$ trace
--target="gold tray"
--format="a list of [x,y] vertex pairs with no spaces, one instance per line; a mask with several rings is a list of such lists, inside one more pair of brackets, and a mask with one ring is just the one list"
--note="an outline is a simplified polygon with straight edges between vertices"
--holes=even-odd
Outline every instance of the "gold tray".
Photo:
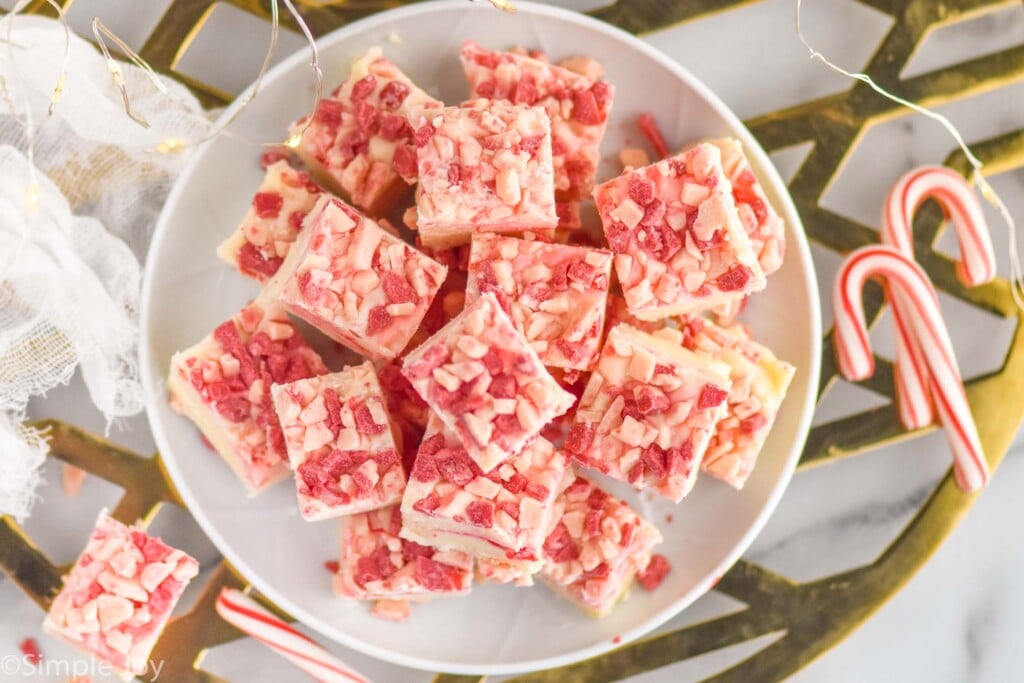
[[[577,664],[515,677],[516,683],[592,683],[614,681],[777,632],[783,636],[707,681],[773,681],[787,677],[845,638],[911,578],[949,534],[976,498],[960,493],[948,472],[888,548],[870,564],[802,584],[741,559],[714,588],[746,605],[743,610],[640,640],[606,654]],[[839,253],[879,241],[875,227],[854,222],[819,205],[819,200],[871,126],[908,113],[858,82],[847,91],[753,118],[745,122],[768,152],[808,142],[814,145],[788,186],[811,240]],[[863,71],[890,91],[930,107],[1003,87],[1024,78],[1024,44],[905,80],[898,75],[930,31],[1019,4],[1017,0],[859,0],[863,4],[892,16],[893,24]],[[991,469],[997,468],[1024,416],[1024,341],[1020,334],[1021,317],[1005,280],[967,290],[956,278],[952,260],[932,248],[943,226],[941,209],[929,203],[915,220],[915,254],[938,288],[970,305],[1004,317],[1016,316],[1018,322],[1000,370],[967,380],[967,392]],[[112,514],[122,521],[152,520],[163,503],[181,504],[158,455],[146,459],[65,423],[46,419],[35,426],[49,428],[53,456],[121,486],[126,492]],[[223,561],[190,612],[172,620],[152,656],[166,662],[163,679],[184,683],[223,680],[199,668],[206,650],[242,636],[214,614],[214,599],[222,586],[247,587],[244,578]],[[925,432],[904,432],[893,404],[892,366],[886,359],[876,358],[876,376],[860,385],[890,400],[888,404],[812,428],[799,468],[817,467]],[[217,4],[214,0],[174,0],[141,49],[141,55],[155,68],[180,78],[208,105],[225,103],[230,95],[177,71],[177,65]],[[638,35],[753,3],[749,0],[620,0],[590,13]],[[62,568],[49,561],[11,518],[0,518],[0,567],[45,610],[59,588]],[[296,0],[317,36],[364,16],[404,3],[385,0]],[[970,142],[991,175],[1024,167],[1024,128],[989,139]],[[819,403],[837,380],[830,331],[825,337]],[[268,21],[268,4],[254,0],[223,0]],[[877,320],[882,307],[881,288],[869,287],[865,307],[870,320]],[[966,175],[968,167],[962,155],[951,154],[946,164]],[[483,677],[440,674],[437,682],[482,681]],[[44,0],[35,0],[30,11],[52,15]]]

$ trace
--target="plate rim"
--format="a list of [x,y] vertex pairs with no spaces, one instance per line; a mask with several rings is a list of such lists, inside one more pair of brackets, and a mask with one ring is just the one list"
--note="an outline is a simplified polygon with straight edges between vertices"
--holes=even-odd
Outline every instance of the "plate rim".
[[[704,579],[637,626],[622,632],[618,642],[606,640],[562,654],[506,664],[470,665],[403,654],[358,639],[338,630],[336,626],[313,616],[268,583],[243,560],[209,520],[185,483],[186,478],[173,457],[161,459],[187,511],[225,559],[258,591],[301,622],[333,642],[388,663],[426,671],[473,675],[508,675],[557,667],[581,661],[627,645],[667,622],[712,588],[719,578],[743,556],[776,509],[793,476],[811,428],[820,377],[822,342],[821,304],[818,288],[810,285],[806,290],[812,335],[807,395],[803,403],[796,434],[780,476],[753,522],[727,555]],[[627,44],[668,70],[694,92],[727,123],[768,182],[775,191],[784,216],[797,239],[787,246],[787,258],[798,257],[811,285],[818,281],[807,235],[786,183],[755,137],[723,100],[686,68],[656,48],[624,30],[580,12],[536,2],[516,0],[518,11],[534,16],[551,17],[576,23]],[[164,238],[170,233],[171,213],[167,208],[179,203],[186,179],[196,171],[211,140],[201,144],[182,168],[161,210],[146,257],[141,294],[139,355],[143,387],[147,396],[146,417],[159,453],[171,453],[170,442],[154,407],[165,396],[162,375],[154,382],[149,375],[153,361],[148,332],[152,316],[151,305],[154,281],[150,274]],[[440,0],[402,6],[364,17],[316,39],[320,51],[342,42],[354,34],[395,19],[457,7],[470,11],[498,11],[491,8],[467,6],[466,0]],[[263,82],[270,82],[307,59],[307,48],[301,48],[268,71]],[[238,97],[221,113],[214,125],[218,126],[243,105]]]

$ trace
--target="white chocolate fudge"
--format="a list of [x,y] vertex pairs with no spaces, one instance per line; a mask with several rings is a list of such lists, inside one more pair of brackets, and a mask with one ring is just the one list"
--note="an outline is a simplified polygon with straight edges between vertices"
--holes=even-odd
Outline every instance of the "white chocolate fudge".
[[148,535],[139,527],[128,527],[102,512],[85,547],[68,574],[63,577],[63,587],[52,602],[43,625],[45,631],[84,652],[110,664],[127,679],[147,672],[150,654],[188,583],[198,574],[199,564],[194,558]]
[[610,330],[603,350],[579,403],[575,423],[564,443],[565,450],[581,463],[612,477],[628,482],[639,489],[650,488],[677,503],[691,490],[716,424],[727,414],[726,401],[731,384],[727,365],[697,355],[676,344],[640,331],[625,324],[620,324]]
[[651,559],[652,548],[663,540],[659,531],[620,500],[612,496],[587,479],[577,477],[556,500],[554,512],[556,523],[544,543],[545,566],[538,576],[544,583],[594,616],[604,616],[629,589],[636,574],[646,569]]
[[520,233],[531,229],[551,233],[558,223],[555,206],[551,152],[550,120],[543,109],[487,100],[475,100],[458,107],[449,107],[439,111],[415,132],[419,178],[416,194],[417,228],[424,244],[434,249],[467,243],[472,234],[482,232]]
[[498,465],[521,452],[551,420],[569,410],[575,399],[558,385],[491,294],[482,295],[436,334],[407,355],[402,370],[417,392],[465,446],[470,458],[486,473]]
[[304,219],[324,191],[304,172],[295,170],[285,160],[278,160],[267,168],[265,177],[253,198],[250,208],[234,233],[218,247],[217,255],[240,272],[260,282],[264,282],[276,273],[300,231]]
[[698,311],[735,300],[765,287],[765,277],[739,216],[733,198],[732,187],[721,166],[721,152],[714,145],[702,143],[676,156],[643,168],[631,169],[595,188],[594,196],[608,243],[615,254],[615,268],[628,308],[633,315],[644,320],[655,320],[678,314]]
[[485,474],[469,456],[459,439],[432,413],[424,439],[420,446],[402,502],[403,537],[423,544],[446,549],[463,551],[475,557],[521,566],[527,576],[540,569],[541,546],[550,527],[550,512],[555,495],[559,492],[568,464],[567,459],[546,440],[538,437],[517,456]]
[[372,48],[354,62],[348,79],[327,98],[323,99],[310,120],[308,116],[293,123],[290,130],[292,135],[302,134],[295,151],[321,183],[333,191],[347,198],[351,203],[375,216],[385,213],[416,182],[417,172],[413,135],[424,110],[439,109],[444,105],[419,88],[376,48]]
[[283,434],[271,401],[271,385],[326,373],[327,369],[319,356],[304,340],[289,319],[282,306],[274,301],[255,300],[193,347],[177,353],[172,359],[167,384],[172,407],[193,421],[211,445],[228,464],[251,493],[258,493],[288,475],[286,447]]
[[383,394],[372,364],[366,362],[357,366],[349,366],[340,372],[273,386],[272,392],[275,408],[283,430],[290,463],[295,475],[300,513],[309,522],[375,509],[400,502],[406,479]]
[[723,170],[731,182],[734,201],[741,222],[750,240],[752,248],[765,275],[770,275],[782,265],[785,249],[784,222],[767,198],[744,153],[740,141],[730,138],[723,138],[708,141],[720,149]]
[[793,366],[779,359],[767,348],[753,341],[741,325],[724,328],[696,316],[688,316],[680,321],[680,330],[667,328],[657,334],[695,352],[728,364],[732,383],[727,400],[727,414],[718,423],[702,462],[702,470],[738,488],[742,488],[753,469],[766,438],[772,427],[795,371]]
[[543,107],[551,119],[552,147],[556,193],[560,199],[582,199],[589,195],[594,185],[599,159],[599,145],[604,134],[614,95],[614,87],[600,78],[600,66],[592,60],[578,58],[564,62],[565,68],[520,52],[497,52],[485,49],[471,40],[462,45],[460,55],[472,96]]
[[390,360],[401,354],[419,325],[446,275],[447,269],[416,250],[337,198],[325,196],[313,208],[303,229],[277,274],[267,283],[266,296],[279,298],[291,313],[303,319],[336,341],[371,359]]
[[472,558],[460,552],[440,550],[400,538],[401,514],[398,504],[341,518],[341,554],[338,571],[334,578],[334,592],[341,597],[365,600],[415,598],[462,594],[469,592],[472,580]]
[[600,349],[613,255],[606,251],[486,234],[473,237],[466,294],[467,301],[472,302],[483,292],[492,292],[545,365],[570,369],[589,369]]

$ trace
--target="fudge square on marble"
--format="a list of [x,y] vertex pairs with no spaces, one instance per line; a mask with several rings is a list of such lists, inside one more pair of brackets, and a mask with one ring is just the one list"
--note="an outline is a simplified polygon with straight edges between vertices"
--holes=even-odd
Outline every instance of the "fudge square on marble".
[[568,410],[576,399],[557,384],[491,293],[485,293],[434,335],[407,355],[403,365],[403,372],[417,392],[464,444],[470,458],[485,472],[489,472],[504,461],[520,453],[547,423]]
[[558,224],[554,196],[554,180],[551,153],[550,120],[543,109],[481,99],[441,110],[415,132],[419,183],[416,190],[417,228],[424,245],[434,248],[445,248],[468,242],[472,234],[482,232],[518,233],[533,230],[551,234]]
[[731,185],[722,168],[720,150],[712,144],[701,143],[676,156],[642,168],[630,169],[594,189],[594,196],[608,242],[615,254],[615,268],[629,311],[642,320],[655,320],[678,314],[698,311],[733,301],[765,287],[765,277],[734,205]]
[[304,219],[324,191],[310,179],[309,174],[294,169],[283,159],[275,162],[267,168],[265,176],[245,216],[235,231],[217,248],[217,255],[240,272],[260,282],[264,282],[276,273],[300,231]]
[[539,436],[517,456],[486,473],[471,459],[456,435],[446,428],[440,418],[432,413],[402,500],[403,538],[440,548],[463,551],[477,558],[486,558],[518,567],[523,574],[530,575],[540,569],[541,546],[550,527],[550,511],[554,498],[559,491],[568,466],[567,457]]
[[282,426],[290,463],[295,475],[300,513],[309,522],[375,509],[400,501],[406,480],[383,393],[373,366],[368,360],[359,366],[350,366],[339,372],[273,386],[272,393],[275,407]]
[[308,215],[304,227],[277,274],[266,285],[265,296],[279,298],[291,313],[306,321],[336,341],[371,359],[390,360],[400,355],[417,329],[447,273],[447,269],[383,229],[375,222],[335,197],[323,196]]
[[381,215],[406,193],[417,177],[416,156],[413,134],[419,123],[422,110],[440,109],[444,105],[420,89],[394,64],[383,56],[379,48],[371,48],[367,53],[354,61],[348,79],[327,98],[323,99],[314,113],[293,123],[289,132],[294,136],[302,134],[295,151],[322,184],[372,215]]
[[175,606],[191,579],[198,574],[199,563],[182,551],[168,546],[158,538],[151,537],[140,527],[124,525],[102,512],[85,547],[68,574],[63,577],[63,587],[54,599],[43,623],[43,630],[80,650],[110,664],[127,679],[147,672],[151,651],[167,623]]
[[703,471],[740,489],[751,474],[795,372],[795,368],[786,362],[779,360],[771,350],[752,340],[743,325],[721,327],[697,316],[687,316],[680,319],[680,329],[666,328],[656,334],[697,353],[728,364],[731,382],[727,403],[727,414],[718,422],[702,462]]
[[603,331],[612,261],[612,254],[606,251],[489,234],[474,236],[470,256],[467,301],[473,301],[483,292],[492,292],[545,365],[570,369],[588,370],[597,356]]
[[748,236],[761,268],[766,276],[772,274],[782,265],[785,249],[784,222],[767,198],[761,184],[754,173],[739,141],[732,138],[722,138],[708,141],[720,149],[723,171],[731,182],[734,201],[741,222]]
[[258,298],[197,344],[173,356],[167,383],[172,408],[192,420],[252,494],[259,492],[288,475],[285,440],[271,398],[271,385],[301,379],[328,372],[321,358],[305,341],[290,321],[282,305],[273,301]]
[[356,599],[392,599],[412,597],[424,598],[467,593],[471,588],[473,559],[462,552],[438,550],[400,537],[402,522],[400,507],[398,504],[341,518],[341,553],[338,570],[333,579],[334,591],[339,596]]
[[553,513],[555,523],[543,546],[545,566],[538,576],[549,587],[594,616],[604,616],[629,589],[636,574],[645,570],[650,562],[652,548],[663,540],[659,531],[635,512],[624,502],[614,497],[586,478],[577,476],[556,499]]
[[690,491],[716,424],[727,412],[726,401],[731,384],[727,367],[721,362],[699,356],[673,343],[623,324],[610,329],[606,343],[579,403],[575,423],[566,438],[564,448],[576,460],[607,475],[628,482],[637,488],[650,488],[677,503]]
[[555,177],[555,191],[560,199],[575,200],[587,197],[593,188],[599,161],[599,145],[604,134],[615,90],[611,84],[521,53],[490,51],[469,40],[461,48],[460,57],[473,96],[543,107],[551,119],[552,153]]

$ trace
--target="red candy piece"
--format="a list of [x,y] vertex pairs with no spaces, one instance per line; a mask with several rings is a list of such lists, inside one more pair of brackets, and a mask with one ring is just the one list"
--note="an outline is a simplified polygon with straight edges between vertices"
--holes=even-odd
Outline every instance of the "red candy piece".
[[662,583],[664,579],[671,569],[671,565],[666,557],[660,554],[654,554],[646,568],[642,571],[637,573],[636,579],[646,590],[653,591]]
[[280,194],[261,192],[255,195],[253,199],[253,206],[257,214],[261,218],[275,218],[279,213],[283,205],[283,198]]
[[42,653],[36,641],[32,638],[25,638],[20,643],[19,648],[22,653],[30,664],[37,665],[41,663],[42,659]]
[[641,132],[647,139],[653,148],[658,159],[662,159],[668,157],[670,153],[668,145],[657,123],[651,114],[645,113],[638,116],[637,121],[638,126]]
[[565,524],[559,522],[548,537],[544,544],[544,554],[555,562],[565,562],[575,559],[579,556],[579,549],[573,541]]
[[483,527],[492,527],[494,522],[493,516],[494,512],[494,505],[485,501],[475,501],[466,506],[466,515],[472,524]]

